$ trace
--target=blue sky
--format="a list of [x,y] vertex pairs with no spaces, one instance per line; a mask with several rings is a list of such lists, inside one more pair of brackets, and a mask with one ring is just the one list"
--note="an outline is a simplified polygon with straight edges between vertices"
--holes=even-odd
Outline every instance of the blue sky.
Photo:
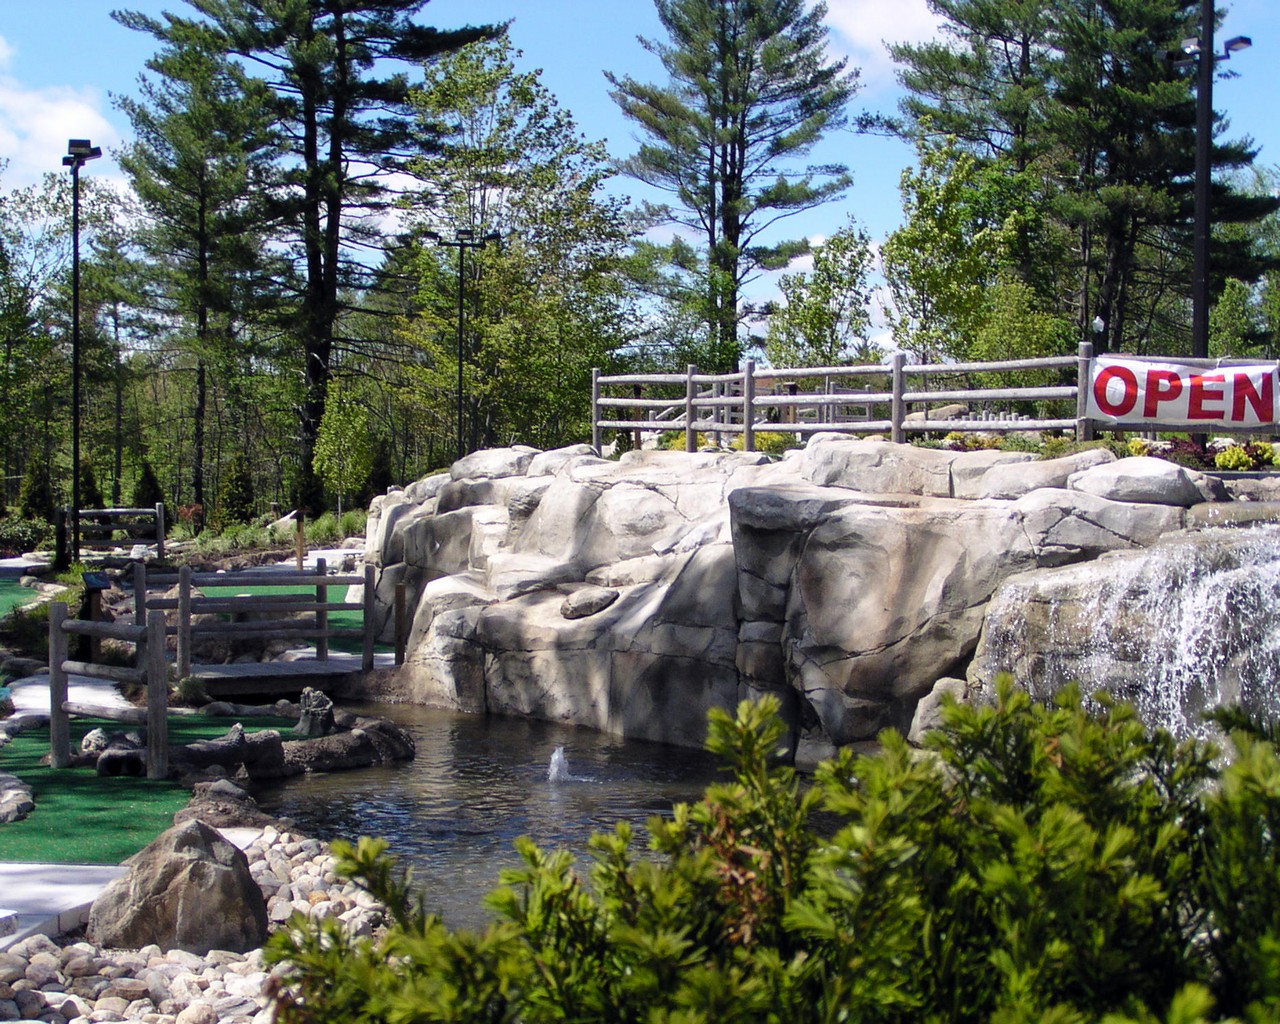
[[[0,183],[5,190],[34,181],[44,171],[58,171],[68,137],[88,137],[108,151],[128,140],[128,122],[111,102],[111,94],[131,93],[155,42],[149,36],[128,31],[112,21],[108,13],[119,5],[149,13],[188,10],[182,0],[0,0],[0,156],[10,161]],[[524,67],[542,69],[544,81],[589,137],[606,139],[613,156],[627,156],[636,146],[631,128],[608,97],[605,68],[647,81],[662,81],[660,65],[635,39],[661,34],[651,0],[432,0],[423,10],[423,21],[441,27],[512,20],[511,37],[524,54]],[[1251,135],[1262,148],[1259,163],[1280,165],[1280,4],[1273,0],[1235,0],[1222,6],[1227,13],[1218,39],[1249,34],[1255,46],[1230,61],[1238,77],[1215,86],[1215,107],[1231,118],[1233,136]],[[843,162],[852,168],[855,183],[847,198],[785,222],[785,235],[821,238],[853,216],[880,240],[901,220],[897,178],[913,154],[901,141],[842,133],[830,137],[812,157],[815,162]],[[862,70],[862,86],[853,108],[892,113],[900,97],[883,40],[924,40],[937,32],[925,0],[828,0],[832,51]],[[119,173],[108,158],[90,166],[86,174],[113,176]],[[616,191],[635,194],[635,184],[619,180]]]

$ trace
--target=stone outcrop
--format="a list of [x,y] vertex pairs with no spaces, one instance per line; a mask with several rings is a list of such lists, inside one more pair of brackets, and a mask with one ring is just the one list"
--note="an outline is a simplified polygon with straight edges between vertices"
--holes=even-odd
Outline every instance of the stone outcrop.
[[106,887],[90,909],[89,934],[98,945],[134,948],[154,944],[165,949],[180,949],[201,954],[217,948],[241,952],[261,946],[267,935],[267,908],[261,891],[254,882],[244,853],[200,820],[189,820],[168,830],[128,861],[129,871]]
[[564,721],[624,735],[688,745],[703,743],[706,709],[767,692],[779,696],[801,755],[873,738],[885,725],[908,730],[920,703],[942,678],[964,676],[977,649],[992,596],[1011,578],[1143,548],[1201,518],[1207,500],[1228,497],[1217,481],[1158,459],[1117,459],[1103,447],[1044,462],[1019,452],[952,452],[821,433],[780,462],[755,453],[638,451],[607,462],[581,446],[541,454],[521,447],[477,453],[441,473],[376,499],[370,509],[366,556],[378,569],[376,598],[389,640],[391,599],[398,582],[409,588],[412,623],[397,690],[427,704]]

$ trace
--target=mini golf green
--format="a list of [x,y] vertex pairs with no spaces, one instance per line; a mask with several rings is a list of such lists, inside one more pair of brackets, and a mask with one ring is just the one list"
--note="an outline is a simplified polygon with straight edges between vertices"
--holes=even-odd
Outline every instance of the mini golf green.
[[[187,803],[191,793],[177,783],[118,776],[100,777],[90,768],[53,770],[39,760],[50,752],[48,728],[21,733],[0,750],[0,770],[16,775],[32,789],[36,808],[23,821],[0,824],[0,861],[63,863],[115,864],[132,855],[173,824],[173,815]],[[223,736],[232,723],[228,720],[175,715],[169,719],[169,740],[174,745]],[[98,726],[117,731],[128,726],[94,719],[72,719],[71,738],[76,747],[85,733]],[[249,732],[272,728],[286,730],[296,725],[292,720],[273,718],[238,718]]]

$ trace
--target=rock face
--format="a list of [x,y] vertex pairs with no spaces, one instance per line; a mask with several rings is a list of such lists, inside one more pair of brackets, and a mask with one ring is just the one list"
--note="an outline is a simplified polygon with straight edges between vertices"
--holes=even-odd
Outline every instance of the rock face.
[[396,683],[415,700],[471,711],[526,715],[682,745],[703,743],[706,709],[767,692],[780,697],[797,750],[822,750],[871,738],[886,725],[908,730],[920,701],[945,677],[964,676],[978,647],[990,600],[1010,578],[1144,548],[1202,516],[1205,499],[1227,497],[1215,481],[1156,460],[1124,459],[1100,448],[1052,461],[1030,461],[1025,453],[942,451],[823,433],[779,463],[755,453],[638,451],[607,462],[581,447],[538,453],[521,447],[477,453],[441,473],[373,501],[365,554],[378,568],[376,601],[389,640],[394,585],[407,584],[412,612],[407,659]]
[[217,948],[241,952],[261,946],[267,935],[267,912],[263,894],[252,878],[245,854],[200,820],[189,820],[167,831],[129,860],[129,871],[107,887],[90,908],[89,932],[95,942],[103,946],[139,948],[150,944],[201,953]]
[[1008,672],[1035,696],[1045,700],[1069,682],[1079,681],[1133,703],[1145,719],[1181,735],[1209,735],[1202,713],[1222,703],[1238,703],[1270,720],[1280,707],[1280,629],[1273,612],[1280,598],[1280,525],[1242,529],[1215,528],[1171,534],[1144,550],[1113,553],[1097,561],[1015,575],[1001,584],[989,606],[986,630],[969,671],[970,689],[986,688],[997,673]]

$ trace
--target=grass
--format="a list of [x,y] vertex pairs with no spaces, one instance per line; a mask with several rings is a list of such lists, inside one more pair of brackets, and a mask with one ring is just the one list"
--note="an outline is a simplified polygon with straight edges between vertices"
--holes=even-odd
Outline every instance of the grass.
[[[0,750],[0,770],[16,775],[32,789],[36,807],[25,820],[0,825],[0,861],[63,863],[115,864],[132,855],[172,825],[174,814],[186,805],[191,793],[177,783],[118,776],[101,778],[90,768],[54,770],[39,762],[49,751],[48,728],[21,733]],[[232,723],[227,720],[174,715],[169,721],[171,745],[221,737]],[[96,726],[116,730],[127,728],[119,723],[77,718],[71,722],[72,743],[77,747],[84,734]],[[293,728],[294,722],[275,718],[240,718],[247,731]]]

